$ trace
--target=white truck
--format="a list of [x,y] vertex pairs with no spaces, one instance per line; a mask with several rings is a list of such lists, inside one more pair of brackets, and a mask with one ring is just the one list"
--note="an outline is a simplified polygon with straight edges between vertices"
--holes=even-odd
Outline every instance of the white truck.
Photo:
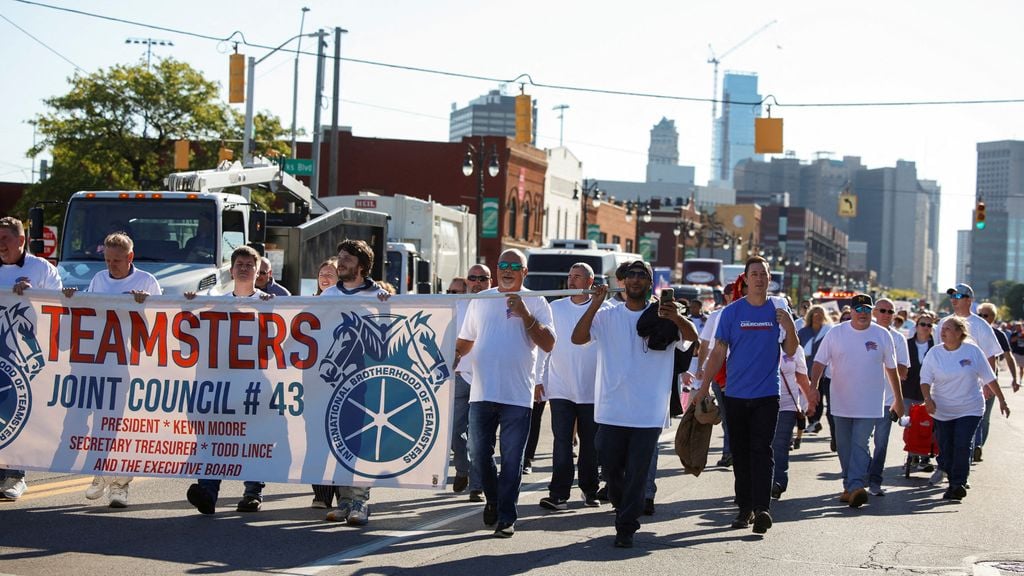
[[[313,294],[320,261],[336,254],[337,243],[346,238],[367,240],[377,256],[371,277],[382,278],[388,215],[377,212],[344,208],[329,211],[317,202],[303,183],[269,163],[244,168],[238,163],[224,163],[216,169],[176,173],[165,178],[165,191],[103,191],[74,193],[67,203],[57,264],[64,286],[85,289],[96,272],[104,269],[103,240],[110,232],[125,231],[134,240],[135,266],[154,274],[167,294],[193,291],[204,294],[229,292],[233,286],[229,269],[232,250],[249,244],[272,259],[275,279],[295,294]],[[290,211],[266,213],[250,202],[249,189],[260,186],[272,190]],[[30,251],[41,247],[44,212],[40,205],[30,209]]]
[[384,279],[394,285],[399,293],[431,293],[442,292],[453,277],[465,277],[470,267],[477,262],[476,217],[464,207],[450,207],[431,201],[400,194],[384,196],[369,192],[362,192],[358,195],[322,197],[320,201],[330,208],[343,207],[383,212],[391,216],[388,225],[387,263]]

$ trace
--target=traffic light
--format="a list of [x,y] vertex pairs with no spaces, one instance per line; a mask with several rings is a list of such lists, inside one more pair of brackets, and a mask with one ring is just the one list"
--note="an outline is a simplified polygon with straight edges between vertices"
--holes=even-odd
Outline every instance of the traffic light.
[[974,216],[975,224],[975,229],[980,230],[984,230],[986,226],[986,207],[983,201],[979,200],[976,205]]
[[229,58],[229,103],[245,103],[245,58],[244,54],[232,53]]

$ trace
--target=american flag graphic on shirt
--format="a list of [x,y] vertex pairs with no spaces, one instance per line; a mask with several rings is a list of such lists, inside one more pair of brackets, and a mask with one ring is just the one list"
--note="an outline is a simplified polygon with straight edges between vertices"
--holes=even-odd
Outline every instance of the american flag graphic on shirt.
[[878,344],[873,341],[866,341],[865,344],[866,351],[877,351],[878,349]]
[[960,359],[959,364],[962,367],[972,366],[972,361],[969,359]]

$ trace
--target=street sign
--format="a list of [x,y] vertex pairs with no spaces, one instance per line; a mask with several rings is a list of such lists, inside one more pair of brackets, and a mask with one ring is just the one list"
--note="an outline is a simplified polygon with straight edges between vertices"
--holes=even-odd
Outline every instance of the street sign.
[[36,256],[43,258],[52,258],[55,256],[57,247],[57,237],[58,229],[56,226],[46,225],[43,229],[43,249],[41,253]]
[[284,171],[294,176],[313,176],[313,159],[290,158],[286,158],[284,162]]
[[850,193],[843,193],[839,195],[838,216],[845,218],[855,218],[857,215],[857,196]]

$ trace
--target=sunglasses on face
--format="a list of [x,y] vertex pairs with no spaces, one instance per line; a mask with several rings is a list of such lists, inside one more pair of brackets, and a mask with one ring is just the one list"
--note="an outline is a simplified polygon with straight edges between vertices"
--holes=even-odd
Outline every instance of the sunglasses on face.
[[964,294],[957,293],[950,296],[953,299],[958,300],[963,299],[970,298],[969,296]]
[[498,262],[498,270],[503,270],[521,271],[523,268],[523,264],[516,262]]
[[478,282],[482,282],[490,280],[490,276],[484,275],[468,275],[467,278],[469,281]]
[[933,327],[933,324],[929,323],[918,323],[917,325],[918,327],[931,328]]
[[854,311],[858,313],[870,313],[872,310],[872,308],[867,306],[859,306],[855,308],[854,307]]
[[875,310],[881,314],[884,314],[889,315],[894,314],[894,310],[890,309],[877,309]]
[[640,271],[629,271],[625,274],[625,278],[630,279],[635,279],[637,278],[646,279],[650,278],[646,272]]

